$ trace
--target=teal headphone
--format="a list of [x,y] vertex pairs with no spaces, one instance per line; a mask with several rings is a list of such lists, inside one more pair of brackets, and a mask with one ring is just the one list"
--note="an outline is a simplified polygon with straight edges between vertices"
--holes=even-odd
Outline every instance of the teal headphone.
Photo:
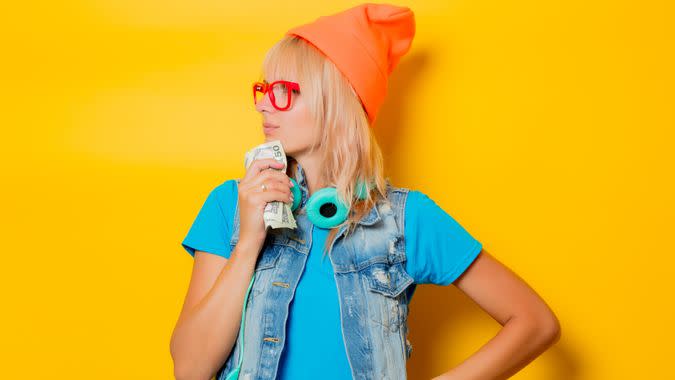
[[[317,191],[308,199],[305,207],[308,218],[313,224],[320,228],[329,229],[334,227],[342,223],[346,220],[349,211],[346,205],[340,201],[337,195],[337,189],[334,187],[326,187]],[[248,299],[255,277],[254,271],[244,299],[239,333],[242,337],[242,342],[237,367],[226,376],[226,380],[234,380],[238,379],[243,359],[244,345],[243,337],[245,322],[245,313]],[[300,206],[302,199],[302,192],[297,182],[294,178],[290,178],[293,183],[292,191],[294,200],[290,210],[294,211]],[[366,199],[369,189],[365,182],[358,181],[356,191],[357,198],[361,200]]]
[[[329,229],[341,224],[346,220],[349,211],[346,205],[338,199],[336,187],[326,187],[317,191],[307,200],[306,207],[306,211],[308,218],[315,226],[326,229]],[[292,191],[294,200],[290,210],[294,211],[300,206],[302,199],[302,193],[300,187],[294,178],[290,178],[293,183]],[[358,199],[362,200],[366,199],[369,189],[365,182],[359,180],[356,190],[356,194]]]

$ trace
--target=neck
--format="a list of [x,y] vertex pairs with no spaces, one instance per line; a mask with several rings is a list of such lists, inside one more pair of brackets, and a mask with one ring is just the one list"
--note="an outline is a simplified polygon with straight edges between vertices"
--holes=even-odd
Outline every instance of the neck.
[[293,156],[294,160],[302,166],[305,177],[307,184],[309,195],[310,197],[316,191],[322,188],[324,186],[321,182],[321,167],[320,160],[318,156],[318,152],[317,152],[311,156],[303,155]]

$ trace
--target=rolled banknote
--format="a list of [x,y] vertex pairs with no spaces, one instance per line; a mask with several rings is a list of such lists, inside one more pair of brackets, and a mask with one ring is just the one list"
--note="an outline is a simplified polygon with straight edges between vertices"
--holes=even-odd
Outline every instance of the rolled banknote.
[[[290,205],[280,201],[273,201],[266,204],[263,217],[265,228],[270,227],[273,229],[282,228],[298,228],[292,212]],[[283,168],[279,169],[270,168],[267,170],[277,170],[285,172],[287,167],[287,159],[280,140],[273,140],[257,146],[248,151],[245,156],[245,168],[248,169],[254,160],[259,159],[273,158],[283,163]]]

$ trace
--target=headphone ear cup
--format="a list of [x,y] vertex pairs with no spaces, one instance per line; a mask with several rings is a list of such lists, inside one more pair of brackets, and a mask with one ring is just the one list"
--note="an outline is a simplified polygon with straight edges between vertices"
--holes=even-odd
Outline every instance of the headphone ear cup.
[[302,192],[299,185],[298,184],[294,178],[290,178],[290,179],[294,186],[291,188],[292,194],[294,198],[293,204],[291,206],[291,210],[294,211],[300,206],[302,199]]
[[348,213],[347,205],[339,201],[337,194],[337,189],[334,187],[327,187],[316,191],[309,199],[306,205],[306,212],[310,221],[318,227],[326,229],[332,228],[342,223],[346,220]]

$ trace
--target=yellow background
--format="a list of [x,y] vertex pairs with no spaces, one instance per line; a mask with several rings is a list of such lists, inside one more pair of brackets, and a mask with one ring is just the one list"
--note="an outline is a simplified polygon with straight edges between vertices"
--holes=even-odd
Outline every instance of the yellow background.
[[[250,85],[257,76],[265,52],[288,28],[357,4],[353,2],[292,1],[109,1],[27,3],[4,10],[0,20],[2,104],[2,227],[4,255],[0,277],[2,293],[2,379],[172,379],[169,341],[189,281],[192,259],[179,245],[210,190],[227,179],[242,177],[244,152],[263,141],[259,115],[253,109]],[[385,152],[388,175],[396,185],[424,191],[484,244],[485,248],[520,275],[548,302],[562,322],[562,339],[513,378],[523,380],[665,379],[672,375],[673,216],[674,49],[673,6],[669,1],[415,1],[417,33],[411,50],[392,75],[390,91],[376,130]],[[411,305],[411,340],[414,347],[409,366],[410,379],[428,379],[461,362],[497,332],[499,325],[454,287],[420,286]]]

